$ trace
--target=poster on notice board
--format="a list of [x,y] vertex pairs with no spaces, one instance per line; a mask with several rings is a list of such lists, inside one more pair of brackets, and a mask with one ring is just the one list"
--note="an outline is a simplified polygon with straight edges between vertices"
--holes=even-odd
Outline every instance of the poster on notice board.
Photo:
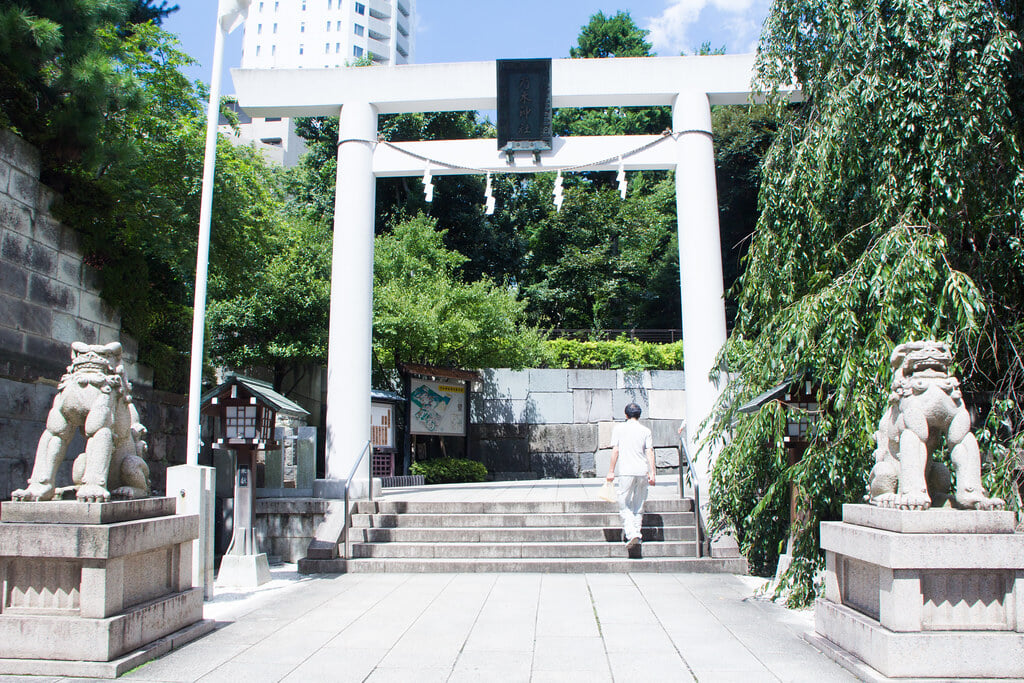
[[410,385],[411,419],[410,430],[412,434],[429,435],[460,436],[465,435],[466,391],[464,384],[454,381],[437,381],[413,378]]

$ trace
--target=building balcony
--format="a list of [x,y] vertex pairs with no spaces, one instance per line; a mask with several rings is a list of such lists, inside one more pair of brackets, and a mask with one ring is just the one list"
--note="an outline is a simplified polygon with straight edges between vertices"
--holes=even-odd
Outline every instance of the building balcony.
[[409,30],[406,24],[405,24],[400,20],[396,22],[396,28],[398,32],[403,36],[407,38],[409,37]]
[[405,17],[409,17],[410,12],[406,4],[401,1],[403,0],[396,0],[396,6],[399,12]]
[[382,20],[388,20],[391,16],[391,9],[389,3],[385,0],[369,0],[368,5],[369,15],[374,18]]
[[[367,40],[367,50],[375,55],[381,55],[384,60],[390,59],[391,47],[389,43],[368,37]],[[379,60],[375,57],[373,57],[375,61]]]
[[389,22],[370,17],[367,21],[367,27],[369,35],[379,40],[387,40],[391,34]]

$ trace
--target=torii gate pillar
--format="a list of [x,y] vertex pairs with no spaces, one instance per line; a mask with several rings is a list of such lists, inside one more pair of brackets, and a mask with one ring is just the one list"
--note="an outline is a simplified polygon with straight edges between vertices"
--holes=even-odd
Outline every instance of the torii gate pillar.
[[[717,355],[726,342],[726,328],[716,179],[709,98],[705,92],[680,92],[673,103],[673,130],[678,131],[676,175],[676,196],[686,400],[687,446],[692,457],[697,455],[695,440],[701,422],[711,413],[721,391],[720,384],[709,377]],[[707,482],[712,455],[697,458],[694,464],[700,482]]]
[[[318,482],[318,495],[339,496],[342,492],[328,489],[344,483],[370,438],[370,397],[372,370],[372,313],[375,188],[376,180],[373,171],[373,157],[377,134],[378,117],[376,107],[366,102],[347,102],[340,111],[332,255],[331,292],[329,327],[326,432],[326,479]],[[358,497],[362,486],[369,486],[370,462],[368,457],[353,478],[352,493]]]

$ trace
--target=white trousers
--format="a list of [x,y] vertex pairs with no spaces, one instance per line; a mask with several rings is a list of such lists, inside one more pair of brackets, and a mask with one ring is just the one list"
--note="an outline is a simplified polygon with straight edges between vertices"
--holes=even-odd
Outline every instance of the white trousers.
[[627,540],[636,537],[641,537],[643,508],[648,492],[648,480],[647,475],[641,476],[617,476],[616,481],[616,486],[620,516],[622,520],[624,533]]

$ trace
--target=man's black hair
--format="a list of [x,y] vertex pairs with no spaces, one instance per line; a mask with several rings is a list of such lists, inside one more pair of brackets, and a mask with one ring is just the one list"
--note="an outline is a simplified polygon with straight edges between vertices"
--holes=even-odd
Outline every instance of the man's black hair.
[[642,409],[636,402],[632,402],[625,406],[625,414],[629,419],[635,418],[639,418],[642,413]]

